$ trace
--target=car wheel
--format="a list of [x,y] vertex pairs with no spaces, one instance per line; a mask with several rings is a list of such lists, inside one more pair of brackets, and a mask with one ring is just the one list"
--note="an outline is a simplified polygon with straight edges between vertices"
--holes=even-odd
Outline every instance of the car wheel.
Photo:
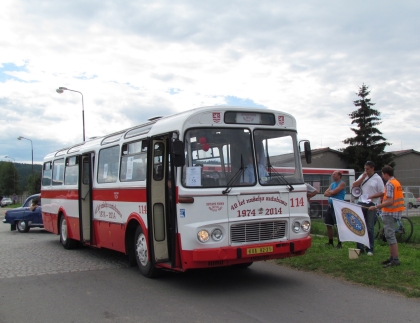
[[411,209],[413,208],[413,205],[410,201],[408,204],[408,208]]
[[160,272],[157,268],[155,268],[153,264],[149,258],[149,253],[147,240],[145,235],[143,232],[142,227],[138,226],[135,233],[134,245],[135,255],[138,267],[141,273],[146,277],[152,278],[158,276]]
[[74,240],[68,237],[68,228],[66,219],[64,215],[60,217],[60,241],[61,243],[65,249],[74,249],[77,245],[77,241]]
[[19,220],[17,223],[17,228],[19,232],[24,233],[28,232],[30,228],[29,227],[26,221],[24,220]]

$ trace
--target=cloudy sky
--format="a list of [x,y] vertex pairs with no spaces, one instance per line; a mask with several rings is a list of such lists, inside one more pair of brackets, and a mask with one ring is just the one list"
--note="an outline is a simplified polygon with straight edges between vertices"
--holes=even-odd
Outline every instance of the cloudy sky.
[[313,148],[329,147],[335,149],[344,148],[343,140],[353,135],[348,114],[356,109],[353,102],[362,83],[369,86],[371,99],[381,114],[382,124],[378,127],[391,145],[387,150],[415,149],[420,152],[420,42],[420,2],[404,0],[343,1],[235,0],[128,0],[124,1],[94,0],[1,0],[0,5],[0,161],[7,155],[19,162],[31,162],[31,141],[16,139],[20,136],[33,140],[34,162],[40,163],[47,153],[82,141],[82,96],[75,92],[56,93],[60,85],[83,93],[87,138],[107,134],[145,122],[148,118],[202,106],[219,105],[235,105],[282,110],[293,114],[297,119],[299,139],[310,139]]

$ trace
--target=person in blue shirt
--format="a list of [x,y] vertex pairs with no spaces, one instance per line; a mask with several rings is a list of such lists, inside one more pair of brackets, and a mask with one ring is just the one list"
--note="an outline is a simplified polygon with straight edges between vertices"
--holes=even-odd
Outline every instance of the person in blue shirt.
[[[254,184],[256,180],[255,177],[254,167],[252,155],[249,158],[249,164],[245,167],[243,183],[246,184]],[[264,166],[260,164],[260,159],[258,154],[257,153],[258,174],[260,181],[260,183],[264,184],[267,183],[268,178],[269,174]]]
[[[329,241],[326,245],[329,246],[333,246],[333,226],[336,225],[336,219],[334,210],[333,206],[333,202],[332,198],[338,199],[340,200],[344,200],[346,190],[345,189],[346,185],[344,181],[341,180],[342,176],[341,172],[337,171],[333,171],[332,178],[333,182],[325,192],[324,196],[328,197],[328,209],[325,217],[324,222],[327,228],[327,233]],[[336,247],[338,249],[343,248],[338,236],[338,243]]]

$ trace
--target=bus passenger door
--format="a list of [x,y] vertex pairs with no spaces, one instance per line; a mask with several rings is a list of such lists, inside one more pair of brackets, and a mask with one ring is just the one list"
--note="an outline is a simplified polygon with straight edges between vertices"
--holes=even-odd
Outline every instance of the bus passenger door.
[[160,262],[165,262],[169,260],[168,236],[167,227],[167,196],[168,192],[167,177],[168,149],[166,139],[152,139],[151,142],[149,152],[149,161],[147,164],[148,169],[147,192],[148,227],[151,256],[154,260],[155,263]]
[[80,164],[79,189],[79,217],[80,237],[80,241],[84,244],[91,245],[92,243],[91,239],[92,231],[92,170],[93,154],[89,154],[91,153],[80,156],[81,160]]

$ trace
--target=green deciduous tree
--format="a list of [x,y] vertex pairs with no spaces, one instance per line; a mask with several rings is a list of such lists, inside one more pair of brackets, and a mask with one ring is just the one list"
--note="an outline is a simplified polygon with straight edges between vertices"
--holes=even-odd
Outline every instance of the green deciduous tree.
[[33,173],[35,174],[31,174],[28,178],[28,182],[27,189],[29,195],[40,193],[41,189],[41,173]]
[[3,196],[10,196],[19,191],[19,175],[15,167],[14,163],[10,162],[1,162],[0,165],[0,195]]
[[371,98],[366,97],[370,94],[369,87],[364,84],[359,89],[357,95],[360,99],[354,101],[354,105],[359,108],[348,115],[352,120],[352,125],[357,125],[357,128],[350,128],[355,133],[355,137],[345,139],[343,143],[349,145],[342,150],[343,154],[343,158],[349,165],[349,167],[359,171],[363,171],[365,162],[370,161],[375,162],[375,169],[379,170],[385,165],[394,166],[393,159],[393,155],[384,151],[385,147],[390,145],[382,135],[382,132],[375,127],[381,124],[380,117],[380,112],[372,108],[375,104],[371,102]]

